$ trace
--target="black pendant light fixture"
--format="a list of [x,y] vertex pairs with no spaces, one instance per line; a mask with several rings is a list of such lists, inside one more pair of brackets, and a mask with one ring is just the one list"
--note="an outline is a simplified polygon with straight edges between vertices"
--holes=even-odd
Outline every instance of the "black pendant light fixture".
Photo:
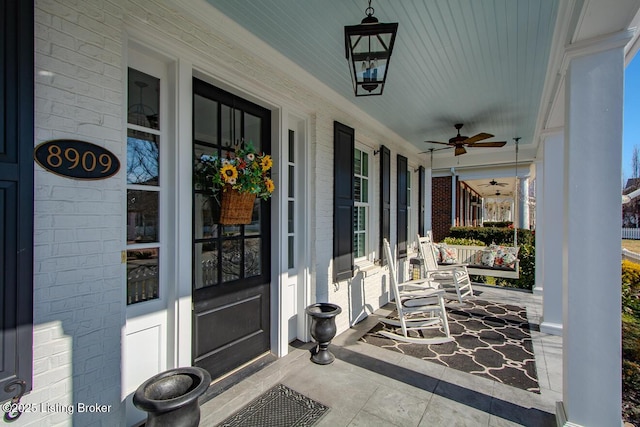
[[366,16],[359,25],[345,26],[345,37],[346,57],[349,62],[350,71],[355,94],[357,96],[381,95],[386,81],[388,69],[397,31],[398,23],[381,23],[373,16],[374,10],[371,6],[371,0],[368,1],[369,5],[365,12]]

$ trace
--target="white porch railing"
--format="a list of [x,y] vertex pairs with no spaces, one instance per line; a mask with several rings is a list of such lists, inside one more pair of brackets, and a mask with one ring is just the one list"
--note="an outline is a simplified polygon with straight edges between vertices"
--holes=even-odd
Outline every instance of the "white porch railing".
[[640,228],[622,228],[622,239],[625,239],[640,240]]

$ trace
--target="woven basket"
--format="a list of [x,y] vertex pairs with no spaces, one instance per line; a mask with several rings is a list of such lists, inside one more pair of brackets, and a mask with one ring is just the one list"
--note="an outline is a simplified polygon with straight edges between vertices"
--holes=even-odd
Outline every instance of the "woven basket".
[[247,224],[251,223],[254,203],[256,196],[255,194],[247,193],[241,193],[227,185],[222,193],[221,202],[221,211],[219,223],[225,225],[232,225]]

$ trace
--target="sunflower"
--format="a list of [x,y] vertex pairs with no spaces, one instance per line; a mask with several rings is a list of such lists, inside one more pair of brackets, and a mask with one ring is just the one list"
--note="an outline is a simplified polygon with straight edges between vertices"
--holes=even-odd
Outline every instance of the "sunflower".
[[231,179],[235,182],[238,176],[238,172],[236,168],[232,164],[228,163],[221,168],[220,173],[221,174],[223,178],[225,183],[230,183]]
[[272,167],[273,163],[273,162],[270,155],[265,155],[262,159],[260,163],[261,168],[262,166],[262,171],[264,172],[268,170]]
[[265,180],[265,186],[268,192],[271,193],[274,191],[275,187],[273,180],[269,178],[268,178],[266,179]]

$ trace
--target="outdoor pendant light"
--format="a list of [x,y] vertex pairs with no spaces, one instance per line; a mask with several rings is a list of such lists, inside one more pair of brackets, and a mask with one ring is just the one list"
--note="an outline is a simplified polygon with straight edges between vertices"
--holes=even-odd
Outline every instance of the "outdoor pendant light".
[[345,39],[346,57],[349,62],[350,72],[356,96],[382,95],[397,30],[398,23],[381,23],[373,16],[374,10],[371,6],[371,0],[369,0],[369,6],[365,11],[366,17],[362,20],[360,25],[345,26]]

